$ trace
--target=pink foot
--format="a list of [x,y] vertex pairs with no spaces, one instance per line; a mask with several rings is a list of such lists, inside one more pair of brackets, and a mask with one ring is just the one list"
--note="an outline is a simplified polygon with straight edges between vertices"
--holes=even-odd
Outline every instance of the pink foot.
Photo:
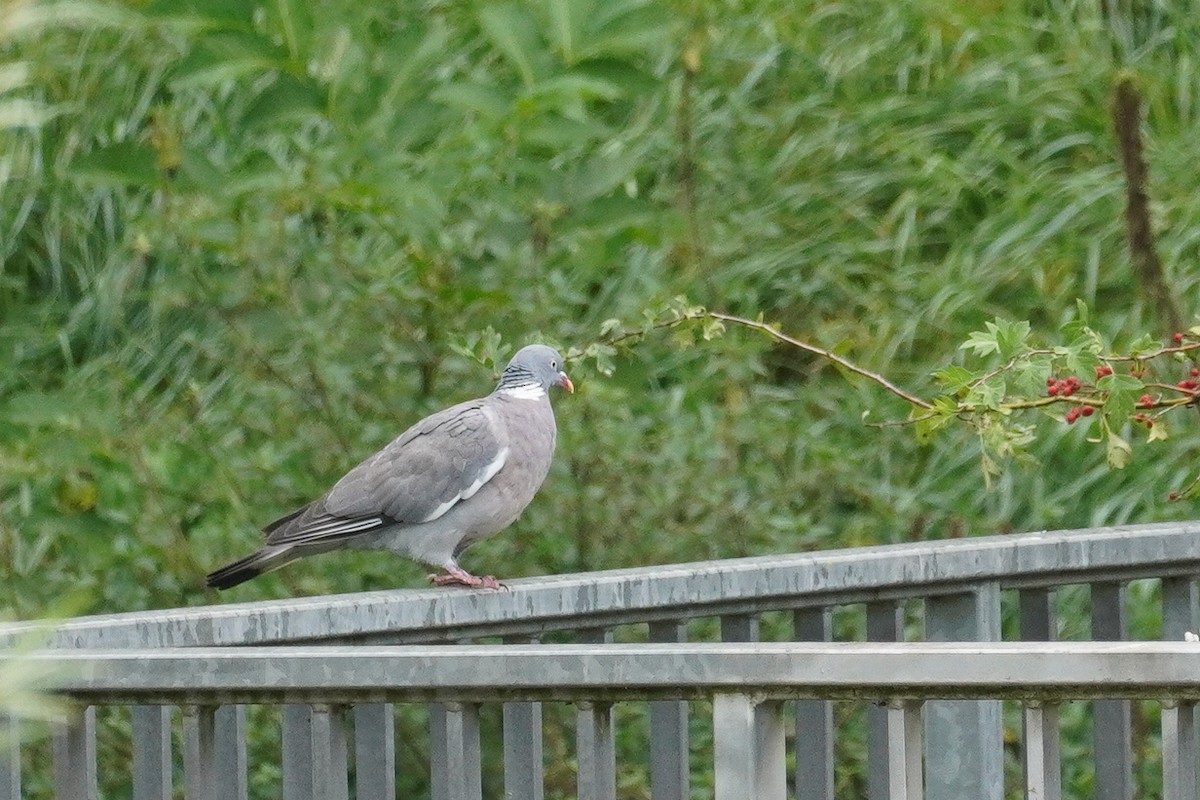
[[432,574],[427,577],[438,586],[449,586],[453,585],[498,590],[505,588],[494,576],[476,576],[460,568],[447,568],[446,574]]

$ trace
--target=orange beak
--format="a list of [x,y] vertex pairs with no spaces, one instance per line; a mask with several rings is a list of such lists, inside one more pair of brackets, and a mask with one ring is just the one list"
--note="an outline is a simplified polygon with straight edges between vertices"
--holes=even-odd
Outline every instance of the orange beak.
[[574,393],[574,385],[566,374],[565,372],[560,372],[558,376],[557,384],[570,393]]

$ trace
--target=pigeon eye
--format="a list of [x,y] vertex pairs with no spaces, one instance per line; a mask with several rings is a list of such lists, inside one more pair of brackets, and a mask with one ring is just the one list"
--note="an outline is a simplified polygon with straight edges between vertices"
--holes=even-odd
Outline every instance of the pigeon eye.
[[550,367],[553,369],[557,368],[557,361],[552,359],[550,363]]

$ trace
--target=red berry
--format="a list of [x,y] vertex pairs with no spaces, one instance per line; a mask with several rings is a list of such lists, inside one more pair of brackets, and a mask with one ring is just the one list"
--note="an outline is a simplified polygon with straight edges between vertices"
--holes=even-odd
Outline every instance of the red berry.
[[1152,428],[1154,425],[1154,420],[1149,418],[1148,417],[1145,421],[1147,428]]
[[1178,500],[1180,496],[1178,492],[1173,491],[1168,493],[1168,500],[1174,501]]
[[1066,420],[1067,424],[1071,424],[1075,422],[1078,418],[1080,411],[1079,407],[1073,407],[1067,412],[1066,416]]
[[1149,394],[1144,394],[1138,399],[1138,404],[1145,407],[1151,407],[1154,405],[1154,401]]
[[1084,406],[1081,410],[1081,416],[1088,417],[1093,415],[1095,411],[1095,408],[1091,406]]
[[1181,343],[1184,338],[1182,332],[1176,332],[1173,337],[1173,338],[1176,343]]
[[1046,385],[1049,387],[1053,387],[1057,383],[1057,379],[1052,376],[1046,379]]
[[1187,389],[1189,388],[1188,384],[1192,382],[1186,380],[1182,380],[1177,383],[1177,387],[1181,389]]
[[1193,377],[1200,377],[1200,368],[1192,367],[1189,374]]
[[1055,396],[1059,394],[1059,389],[1057,384],[1048,387],[1047,393],[1051,396]]

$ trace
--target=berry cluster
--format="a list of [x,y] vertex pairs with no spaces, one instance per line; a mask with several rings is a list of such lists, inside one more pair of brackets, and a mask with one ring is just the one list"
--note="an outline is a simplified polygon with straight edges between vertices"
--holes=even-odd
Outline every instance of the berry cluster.
[[1155,404],[1155,400],[1148,394],[1143,394],[1138,400],[1138,406],[1145,408],[1152,408]]
[[1080,383],[1077,377],[1073,376],[1069,376],[1068,378],[1059,380],[1053,377],[1047,378],[1047,393],[1051,396],[1057,396],[1068,397],[1074,394],[1080,387]]
[[1113,374],[1113,368],[1107,365],[1097,365],[1095,369],[1096,378],[1099,379]]
[[1183,390],[1190,391],[1196,390],[1200,385],[1195,378],[1200,377],[1200,369],[1192,368],[1190,371],[1191,378],[1187,378],[1178,382],[1177,387]]
[[1095,412],[1095,407],[1088,405],[1083,406],[1075,406],[1068,410],[1066,417],[1067,424],[1073,424],[1080,416],[1087,417],[1092,416]]

